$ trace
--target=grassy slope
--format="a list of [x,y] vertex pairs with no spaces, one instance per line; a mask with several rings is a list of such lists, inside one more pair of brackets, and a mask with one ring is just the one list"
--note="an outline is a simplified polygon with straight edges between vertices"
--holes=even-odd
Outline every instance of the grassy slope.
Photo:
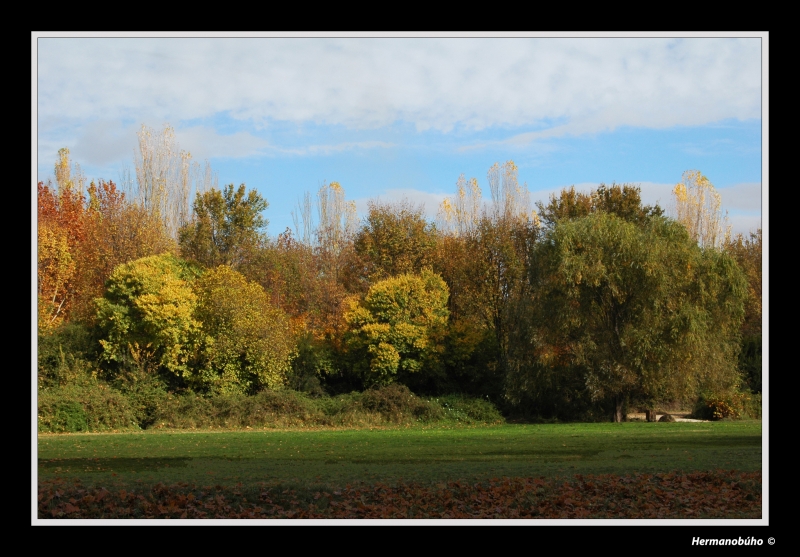
[[734,422],[519,425],[467,428],[288,431],[202,432],[164,431],[143,433],[47,435],[39,436],[39,479],[80,479],[84,485],[151,485],[157,483],[191,482],[201,485],[278,484],[302,486],[373,482],[419,481],[424,483],[460,479],[484,479],[492,477],[571,476],[575,474],[624,474],[640,472],[699,471],[718,469],[753,471],[761,470],[761,421]]

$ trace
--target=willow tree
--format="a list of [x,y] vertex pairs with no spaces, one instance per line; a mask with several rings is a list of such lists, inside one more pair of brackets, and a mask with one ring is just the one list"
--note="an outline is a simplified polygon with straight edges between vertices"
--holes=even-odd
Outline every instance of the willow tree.
[[[559,222],[537,247],[532,279],[538,302],[531,305],[533,325],[528,334],[538,366],[556,373],[566,365],[579,374],[591,400],[612,406],[614,421],[622,421],[625,404],[632,401],[646,405],[689,397],[701,389],[724,390],[737,385],[736,355],[747,285],[742,272],[731,257],[717,250],[700,248],[677,222],[657,216],[640,226],[611,214],[600,211],[579,219]],[[517,380],[516,385],[525,385],[525,380]],[[535,388],[536,377],[528,383]]]

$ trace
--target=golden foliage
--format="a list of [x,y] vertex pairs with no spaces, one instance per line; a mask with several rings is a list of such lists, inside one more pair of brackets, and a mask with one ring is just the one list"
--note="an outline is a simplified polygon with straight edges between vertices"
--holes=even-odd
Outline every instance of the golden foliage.
[[730,239],[730,227],[727,221],[727,211],[723,217],[721,210],[721,197],[707,177],[696,170],[690,170],[683,173],[682,180],[673,188],[674,202],[674,217],[685,226],[691,238],[703,247],[716,247]]

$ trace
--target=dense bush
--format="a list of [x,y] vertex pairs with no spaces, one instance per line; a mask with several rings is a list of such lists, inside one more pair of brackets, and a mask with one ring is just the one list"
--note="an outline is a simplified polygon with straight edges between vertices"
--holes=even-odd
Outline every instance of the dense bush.
[[402,423],[412,421],[432,421],[443,418],[442,408],[434,403],[422,399],[413,394],[405,385],[394,384],[381,388],[369,389],[363,392],[359,401],[361,408],[369,412],[379,413],[385,421],[392,423]]
[[123,394],[104,383],[91,378],[84,378],[67,385],[41,389],[38,398],[38,431],[43,432],[59,433],[66,432],[96,432],[133,429],[138,429],[136,415],[128,400]]
[[39,431],[44,432],[97,432],[115,430],[161,428],[190,429],[228,429],[278,427],[356,427],[425,424],[496,424],[504,421],[498,410],[488,401],[455,394],[428,400],[417,396],[406,387],[398,384],[335,396],[311,396],[306,393],[290,390],[266,390],[253,395],[234,393],[208,395],[186,392],[180,395],[167,393],[163,385],[150,377],[118,384],[118,390],[89,376],[68,386],[39,390]]
[[97,300],[97,317],[102,349],[101,361],[110,370],[119,371],[137,367],[139,371],[191,384],[202,381],[194,364],[198,348],[201,326],[195,315],[197,298],[191,283],[201,271],[169,253],[140,259],[116,267],[108,281],[104,297]]
[[286,391],[266,391],[250,396],[239,393],[231,393],[206,396],[189,393],[179,396],[171,395],[161,407],[154,424],[155,428],[234,428],[271,426],[282,427],[310,425],[319,425],[323,420],[323,416],[319,409],[314,407],[312,400],[301,393]]
[[739,369],[742,374],[748,388],[754,393],[760,393],[762,389],[762,340],[761,336],[751,336],[743,339],[741,345],[741,350],[739,354]]
[[469,424],[488,424],[503,423],[505,420],[495,405],[486,399],[468,397],[463,395],[453,394],[435,398],[430,401],[442,407],[444,414],[446,420]]
[[94,357],[93,350],[95,344],[89,330],[79,324],[69,323],[38,337],[37,368],[40,385],[47,386],[64,385],[73,381],[91,367],[89,361]]
[[727,393],[705,393],[697,400],[693,413],[693,418],[717,421],[715,420],[748,418],[755,419],[761,419],[761,393],[753,394],[746,392],[735,391]]

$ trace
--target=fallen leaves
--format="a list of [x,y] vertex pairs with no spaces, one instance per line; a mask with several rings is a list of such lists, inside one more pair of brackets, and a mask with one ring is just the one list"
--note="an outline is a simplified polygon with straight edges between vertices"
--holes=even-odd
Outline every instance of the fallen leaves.
[[102,488],[85,488],[79,484],[70,485],[58,480],[40,483],[38,499],[39,518],[140,518],[144,519],[175,518],[278,519],[289,518],[388,519],[465,518],[492,519],[496,518],[591,519],[761,518],[761,472],[717,471],[710,472],[583,476],[577,475],[566,480],[553,478],[499,478],[477,483],[462,481],[425,485],[415,483],[351,485],[328,491],[315,488],[303,493],[275,486],[261,488],[248,500],[241,487],[214,486],[215,493],[186,484],[168,486],[161,484],[139,491],[121,489],[115,493]]

